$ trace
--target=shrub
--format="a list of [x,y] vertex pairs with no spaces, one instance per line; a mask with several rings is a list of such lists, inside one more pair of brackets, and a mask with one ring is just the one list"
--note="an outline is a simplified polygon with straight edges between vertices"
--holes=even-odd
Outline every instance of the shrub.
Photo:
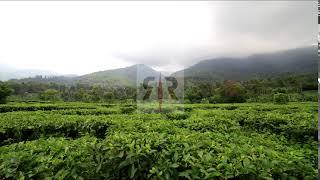
[[184,104],[191,104],[191,101],[189,99],[185,99],[184,102]]
[[277,93],[286,93],[289,91],[285,88],[276,88],[271,91],[276,94]]
[[45,100],[51,101],[55,102],[53,101],[57,101],[61,100],[60,93],[59,95],[59,91],[53,89],[50,89],[46,90],[41,94],[40,99]]
[[215,103],[213,104],[218,103],[222,103],[223,101],[223,99],[221,95],[215,95],[209,98],[209,103]]
[[289,98],[287,94],[281,93],[277,93],[273,95],[275,96],[274,97],[273,99],[275,104],[287,104],[289,102]]
[[306,94],[304,95],[305,101],[316,102],[318,101],[318,96],[315,92],[314,94],[308,93],[310,94]]
[[166,118],[172,120],[182,120],[186,119],[190,117],[190,114],[180,111],[176,111],[178,112],[167,113],[166,116]]
[[301,94],[295,93],[293,93],[289,95],[289,101],[292,102],[301,102],[303,99]]
[[133,113],[136,109],[135,107],[123,107],[120,109],[121,113],[125,114],[129,114]]
[[209,102],[209,100],[207,98],[203,98],[201,101],[202,104],[208,104]]

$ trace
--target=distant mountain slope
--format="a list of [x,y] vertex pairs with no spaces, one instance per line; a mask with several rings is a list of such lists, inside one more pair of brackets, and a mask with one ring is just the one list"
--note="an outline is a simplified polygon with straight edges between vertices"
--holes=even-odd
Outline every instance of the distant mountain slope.
[[46,76],[36,75],[38,76],[30,77],[31,78],[14,79],[8,80],[11,82],[15,82],[22,83],[22,82],[26,83],[30,82],[37,83],[45,83],[43,84],[50,83],[64,84],[67,85],[74,84],[76,76],[74,75],[55,76]]
[[[200,62],[188,68],[183,71],[179,71],[172,74],[174,76],[179,77],[183,76],[187,78],[218,80],[245,80],[257,77],[271,77],[287,73],[301,74],[305,73],[314,74],[318,73],[318,63],[317,46],[300,48],[272,53],[258,54],[243,58],[219,58],[200,61]],[[139,64],[131,66],[117,69],[96,72],[80,76],[69,77],[61,76],[47,77],[45,78],[41,77],[27,78],[14,81],[23,82],[28,82],[32,81],[34,82],[51,83],[49,82],[68,84],[75,84],[77,83],[93,85],[116,86],[135,86],[138,78],[139,78],[138,73],[141,77],[152,76],[158,77],[160,73],[147,66],[148,65]]]
[[114,86],[136,86],[137,78],[143,78],[147,76],[153,76],[158,77],[160,72],[154,71],[151,67],[141,64],[135,65],[123,68],[109,70],[96,72],[80,76],[36,76],[29,78],[17,79],[13,79],[10,81],[17,82],[27,82],[50,83],[59,83],[71,85],[78,84],[76,83],[83,84],[93,85]]
[[135,86],[137,79],[138,75],[142,77],[143,76],[158,76],[159,73],[150,67],[143,64],[138,64],[136,65],[135,65],[123,68],[110,70],[96,72],[89,74],[77,77],[76,80],[77,83],[92,84],[97,84],[109,86]]
[[178,77],[184,75],[184,77],[197,77],[215,80],[223,80],[227,79],[238,80],[243,80],[252,78],[257,76],[261,77],[266,76],[272,76],[281,74],[286,73],[317,73],[318,69],[318,65],[317,60],[318,58],[316,46],[308,47],[294,49],[272,53],[259,54],[250,56],[246,58],[221,58],[205,60],[198,63],[182,71],[177,72],[172,75]]
[[57,76],[58,74],[54,72],[42,70],[32,69],[17,69],[9,66],[5,64],[0,64],[0,81],[5,81],[11,79],[17,79],[33,77],[38,75],[47,76]]

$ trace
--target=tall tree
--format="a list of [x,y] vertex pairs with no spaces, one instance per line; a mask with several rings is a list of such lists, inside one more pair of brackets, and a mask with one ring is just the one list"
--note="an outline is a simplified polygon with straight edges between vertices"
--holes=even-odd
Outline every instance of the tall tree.
[[7,99],[7,98],[13,91],[13,90],[9,88],[9,87],[6,83],[0,82],[0,104],[2,104],[6,103]]

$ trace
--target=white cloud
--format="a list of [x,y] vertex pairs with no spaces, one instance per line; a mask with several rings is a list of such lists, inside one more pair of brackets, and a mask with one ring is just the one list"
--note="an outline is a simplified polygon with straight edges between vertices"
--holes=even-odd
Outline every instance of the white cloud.
[[[82,74],[102,70],[117,68],[139,63],[144,63],[159,69],[172,71],[195,63],[203,58],[225,55],[241,55],[250,53],[312,44],[312,35],[317,26],[313,29],[312,19],[294,18],[287,17],[299,11],[299,15],[306,18],[311,17],[316,13],[316,5],[305,3],[303,7],[297,5],[289,6],[286,2],[279,5],[275,2],[263,9],[268,2],[261,4],[254,2],[239,3],[234,5],[222,2],[170,1],[123,1],[117,2],[113,1],[93,2],[86,1],[52,2],[31,2],[0,2],[0,61],[21,68],[44,69],[55,71],[61,73],[73,73]],[[269,27],[263,27],[264,23]]]

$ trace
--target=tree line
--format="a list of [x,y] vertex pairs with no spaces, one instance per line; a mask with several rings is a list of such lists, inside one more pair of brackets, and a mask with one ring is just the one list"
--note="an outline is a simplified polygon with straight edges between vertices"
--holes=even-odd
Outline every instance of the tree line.
[[[254,102],[269,102],[280,96],[275,94],[286,95],[290,101],[317,101],[317,95],[316,91],[318,88],[317,75],[313,74],[304,74],[300,75],[290,74],[280,76],[271,78],[259,78],[243,81],[224,80],[218,81],[211,81],[210,79],[192,78],[186,78],[184,85],[184,103],[231,103]],[[59,101],[70,102],[74,101],[89,102],[104,102],[127,101],[136,101],[137,93],[136,87],[113,87],[97,85],[79,84],[74,85],[51,82],[50,83],[33,81],[25,82],[8,81],[6,82],[0,82],[0,103],[5,103],[7,99],[13,101]],[[282,100],[287,98],[282,96]]]
[[185,96],[187,101],[193,103],[207,102],[210,103],[230,103],[253,102],[270,102],[274,101],[275,95],[278,94],[282,94],[287,95],[290,101],[317,101],[317,89],[318,91],[317,74],[302,74],[298,75],[294,74],[286,74],[277,77],[261,78],[257,78],[244,81],[236,81],[228,80],[212,82],[210,80],[200,79],[194,79],[186,80],[185,86]]

